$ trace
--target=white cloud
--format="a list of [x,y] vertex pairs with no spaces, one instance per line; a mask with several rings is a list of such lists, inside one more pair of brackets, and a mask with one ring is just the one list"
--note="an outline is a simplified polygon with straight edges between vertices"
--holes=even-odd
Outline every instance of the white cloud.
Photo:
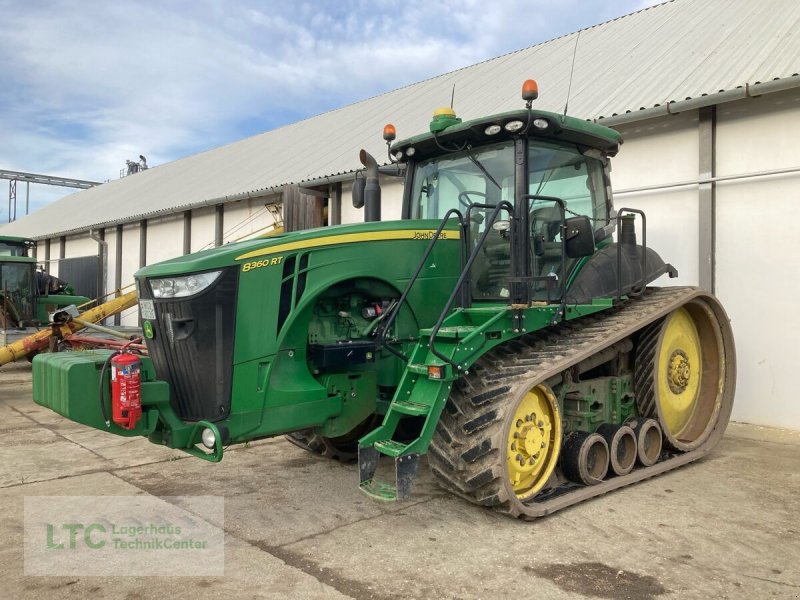
[[[641,0],[610,3],[599,0],[565,0],[561,2],[506,0],[491,2],[440,0],[400,5],[395,2],[359,0],[307,3],[199,0],[152,4],[127,0],[76,3],[63,0],[41,3],[0,1],[0,10],[9,24],[0,40],[0,135],[0,168],[100,180],[116,178],[126,159],[145,154],[154,165],[238,139],[380,93],[589,26],[642,7]],[[56,192],[37,187],[36,200],[49,201]],[[6,221],[5,203],[0,203],[0,222]]]

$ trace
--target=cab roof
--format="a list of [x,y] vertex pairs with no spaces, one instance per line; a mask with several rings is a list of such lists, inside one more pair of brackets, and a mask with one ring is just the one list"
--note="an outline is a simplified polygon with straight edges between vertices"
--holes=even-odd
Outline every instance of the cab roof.
[[[622,141],[621,134],[610,128],[587,121],[546,111],[520,109],[453,124],[437,134],[425,133],[394,143],[391,147],[392,154],[401,153],[399,160],[404,161],[410,158],[407,153],[409,148],[413,148],[413,158],[416,160],[442,154],[442,145],[460,145],[466,142],[474,146],[511,139],[517,134],[506,131],[505,125],[514,121],[521,121],[527,125],[529,118],[528,133],[530,137],[557,142],[565,142],[587,148],[593,148],[599,150],[608,156],[615,156]],[[498,133],[491,135],[486,133],[488,126],[497,125],[501,128]],[[536,120],[546,121],[546,128],[540,128],[533,125]]]

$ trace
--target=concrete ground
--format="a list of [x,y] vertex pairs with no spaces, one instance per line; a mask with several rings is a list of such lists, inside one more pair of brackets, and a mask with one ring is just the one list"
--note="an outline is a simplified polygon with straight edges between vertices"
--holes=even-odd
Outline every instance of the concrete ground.
[[[358,492],[356,468],[309,455],[280,438],[231,449],[216,466],[154,445],[142,439],[123,439],[77,425],[32,403],[29,364],[14,364],[0,368],[0,503],[4,515],[0,523],[0,597],[5,598],[255,598],[629,598],[633,599],[722,598],[799,598],[800,590],[800,433],[732,423],[720,447],[705,460],[534,522],[515,521],[457,499],[438,489],[423,464],[411,501],[394,504],[375,503]],[[49,495],[225,495],[225,577],[27,577],[23,575],[23,497]]]

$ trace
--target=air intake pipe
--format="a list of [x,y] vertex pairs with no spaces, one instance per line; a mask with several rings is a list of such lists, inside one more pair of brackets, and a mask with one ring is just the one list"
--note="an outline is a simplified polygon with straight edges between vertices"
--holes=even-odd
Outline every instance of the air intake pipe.
[[359,156],[361,162],[366,168],[365,185],[363,194],[365,211],[364,218],[365,222],[377,221],[381,221],[381,190],[379,182],[379,176],[378,165],[373,156],[369,154],[366,150],[362,149]]

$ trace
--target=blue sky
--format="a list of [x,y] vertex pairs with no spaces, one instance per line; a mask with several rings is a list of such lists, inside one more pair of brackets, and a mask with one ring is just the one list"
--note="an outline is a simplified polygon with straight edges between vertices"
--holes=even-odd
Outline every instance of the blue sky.
[[[659,3],[655,0],[499,0],[489,2],[442,0],[409,3],[357,0],[306,2],[178,0],[166,2],[85,0],[81,2],[0,0],[5,27],[0,40],[0,168],[102,181],[117,178],[126,161],[144,154],[153,166],[285,125],[383,92],[526,47]],[[31,185],[32,210],[71,192],[67,189]],[[6,199],[0,200],[0,223],[8,221]],[[0,179],[0,195],[7,197],[7,182]],[[24,186],[18,186],[18,196],[24,204]]]

